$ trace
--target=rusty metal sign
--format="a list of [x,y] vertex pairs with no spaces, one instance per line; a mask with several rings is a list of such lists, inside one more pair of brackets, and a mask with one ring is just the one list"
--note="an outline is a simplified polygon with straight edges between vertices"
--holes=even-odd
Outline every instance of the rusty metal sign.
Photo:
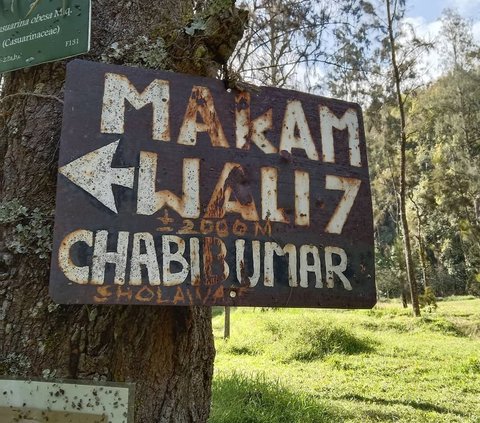
[[50,295],[59,303],[264,306],[370,308],[375,302],[373,229],[371,198],[362,114],[359,105],[282,89],[261,88],[246,92],[229,91],[217,80],[157,71],[115,66],[76,60],[68,65],[59,165],[55,230],[51,272]]

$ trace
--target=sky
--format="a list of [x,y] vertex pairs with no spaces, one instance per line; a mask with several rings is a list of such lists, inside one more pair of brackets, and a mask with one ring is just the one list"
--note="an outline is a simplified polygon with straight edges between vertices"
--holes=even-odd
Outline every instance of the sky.
[[473,27],[473,32],[476,41],[480,42],[480,0],[407,0],[408,7],[407,12],[407,17],[411,22],[415,24],[421,34],[425,35],[429,34],[433,37],[437,36],[440,28],[440,24],[439,20],[444,9],[449,8],[456,10],[465,18],[472,21]]
[[[407,9],[406,18],[407,22],[413,26],[417,35],[428,41],[435,42],[439,35],[441,27],[440,18],[444,9],[448,8],[456,10],[464,18],[471,21],[473,34],[475,41],[480,43],[480,0],[407,0]],[[423,68],[425,73],[424,76],[426,80],[434,79],[440,75],[441,71],[440,59],[438,53],[434,50],[424,59]]]
[[470,18],[478,22],[480,18],[480,0],[410,0],[408,14],[411,17],[422,17],[427,23],[431,23],[439,18],[443,9],[450,8],[458,10],[461,15],[466,18]]

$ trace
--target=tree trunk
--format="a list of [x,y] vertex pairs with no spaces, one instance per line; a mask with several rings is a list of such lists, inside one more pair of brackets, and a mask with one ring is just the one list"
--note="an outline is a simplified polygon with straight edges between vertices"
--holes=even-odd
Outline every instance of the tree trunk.
[[[62,92],[65,76],[65,62],[56,62],[6,74],[0,110],[0,375],[25,378],[41,377],[136,382],[135,422],[205,422],[209,414],[214,353],[210,308],[201,307],[99,306],[57,306],[48,298],[49,253],[53,215],[57,159],[62,113]],[[91,60],[133,64],[212,76],[227,59],[242,34],[246,16],[233,7],[234,1],[213,1],[200,7],[197,1],[196,18],[203,19],[206,25],[199,35],[188,35],[184,30],[194,18],[193,0],[136,1],[112,0],[92,0],[92,51],[85,57]]]
[[401,90],[401,78],[396,57],[396,44],[393,29],[393,23],[394,19],[391,12],[390,0],[386,0],[387,15],[392,67],[397,97],[397,101],[400,113],[400,121],[401,126],[400,141],[401,168],[400,171],[400,192],[399,196],[400,210],[400,217],[403,239],[403,245],[405,258],[407,278],[409,283],[413,312],[416,317],[420,316],[420,310],[418,298],[418,292],[412,255],[411,248],[409,228],[406,212],[406,202],[407,198],[406,191],[406,145],[407,141],[406,130],[406,119],[404,105]]
[[418,204],[411,198],[411,200],[415,208],[417,219],[417,235],[419,252],[419,256],[421,267],[422,273],[422,277],[424,288],[427,288],[430,284],[427,275],[427,271],[426,254],[422,230],[423,225],[422,218]]
[[408,286],[407,288],[403,282],[402,283],[402,291],[401,295],[402,305],[404,309],[408,308]]

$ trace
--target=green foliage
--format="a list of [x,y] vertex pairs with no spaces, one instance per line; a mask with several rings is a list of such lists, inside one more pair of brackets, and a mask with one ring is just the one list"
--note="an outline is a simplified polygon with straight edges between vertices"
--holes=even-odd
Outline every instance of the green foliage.
[[473,355],[469,357],[463,362],[461,369],[464,373],[467,373],[480,374],[480,356],[473,356]]
[[419,295],[419,301],[420,307],[428,311],[432,311],[436,309],[437,307],[436,297],[432,287],[429,286],[425,288],[424,293]]
[[427,89],[420,92],[411,106],[412,113],[411,130],[416,134],[412,138],[412,144],[418,153],[412,159],[418,171],[412,181],[415,186],[412,198],[419,209],[419,217],[415,217],[421,227],[426,245],[431,269],[431,284],[438,295],[462,294],[474,291],[475,276],[480,265],[480,249],[479,245],[480,227],[476,210],[476,199],[480,190],[480,168],[479,164],[480,144],[480,108],[478,102],[480,91],[478,80],[480,74],[478,69],[469,70],[459,67],[460,60],[455,68]]
[[439,316],[425,315],[419,320],[419,326],[423,326],[425,330],[432,332],[438,332],[445,335],[460,336],[465,336],[461,329],[457,323]]
[[376,280],[377,290],[380,295],[387,298],[396,298],[400,297],[404,288],[404,282],[406,279],[404,268],[404,259],[402,251],[401,240],[397,237],[396,239],[394,232],[389,231],[392,237],[385,238],[377,237],[376,241]]
[[[417,279],[422,280],[424,275],[437,294],[443,296],[455,294],[477,293],[476,276],[480,267],[480,222],[478,218],[478,198],[480,191],[480,109],[478,101],[480,94],[480,68],[462,69],[457,67],[425,89],[417,89],[414,96],[407,98],[405,104],[409,118],[408,123],[407,164],[410,171],[407,177],[409,196],[407,212],[416,258]],[[398,165],[395,157],[385,150],[392,141],[397,127],[397,119],[392,108],[386,101],[379,110],[375,102],[367,113],[367,122],[374,203],[374,216],[376,228],[377,262],[379,270],[379,286],[383,292],[395,291],[394,286],[388,285],[397,274],[397,279],[403,279],[400,271],[404,268],[397,247],[400,236],[398,229],[397,179]]]
[[[433,46],[420,40],[409,26],[401,21],[407,3],[389,1],[394,15],[391,21],[400,76],[401,101],[407,118],[405,132],[407,214],[417,280],[432,286],[438,295],[480,294],[480,285],[476,280],[480,267],[480,125],[480,69],[478,63],[479,46],[473,41],[471,24],[454,11],[446,10],[442,19],[442,42],[438,43],[444,58],[444,71],[442,77],[426,86],[422,83],[423,74],[417,65],[423,54]],[[377,284],[381,295],[387,297],[398,295],[402,290],[402,281],[406,279],[403,248],[399,248],[402,233],[399,215],[400,205],[400,144],[401,122],[397,94],[392,81],[392,72],[385,72],[385,68],[391,66],[391,40],[387,37],[385,1],[353,1],[346,17],[332,30],[338,47],[331,60],[338,65],[328,74],[327,82],[332,95],[366,103],[365,123],[373,197],[377,270]]]

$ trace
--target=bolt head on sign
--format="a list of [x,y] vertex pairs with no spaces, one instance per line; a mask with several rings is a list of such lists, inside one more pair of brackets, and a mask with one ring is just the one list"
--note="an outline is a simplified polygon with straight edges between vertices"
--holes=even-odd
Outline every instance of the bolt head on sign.
[[59,164],[54,242],[49,293],[57,303],[180,305],[203,305],[368,308],[376,303],[372,210],[363,122],[360,107],[355,104],[288,90],[263,87],[250,92],[227,91],[221,81],[200,77],[75,60],[68,65]]

